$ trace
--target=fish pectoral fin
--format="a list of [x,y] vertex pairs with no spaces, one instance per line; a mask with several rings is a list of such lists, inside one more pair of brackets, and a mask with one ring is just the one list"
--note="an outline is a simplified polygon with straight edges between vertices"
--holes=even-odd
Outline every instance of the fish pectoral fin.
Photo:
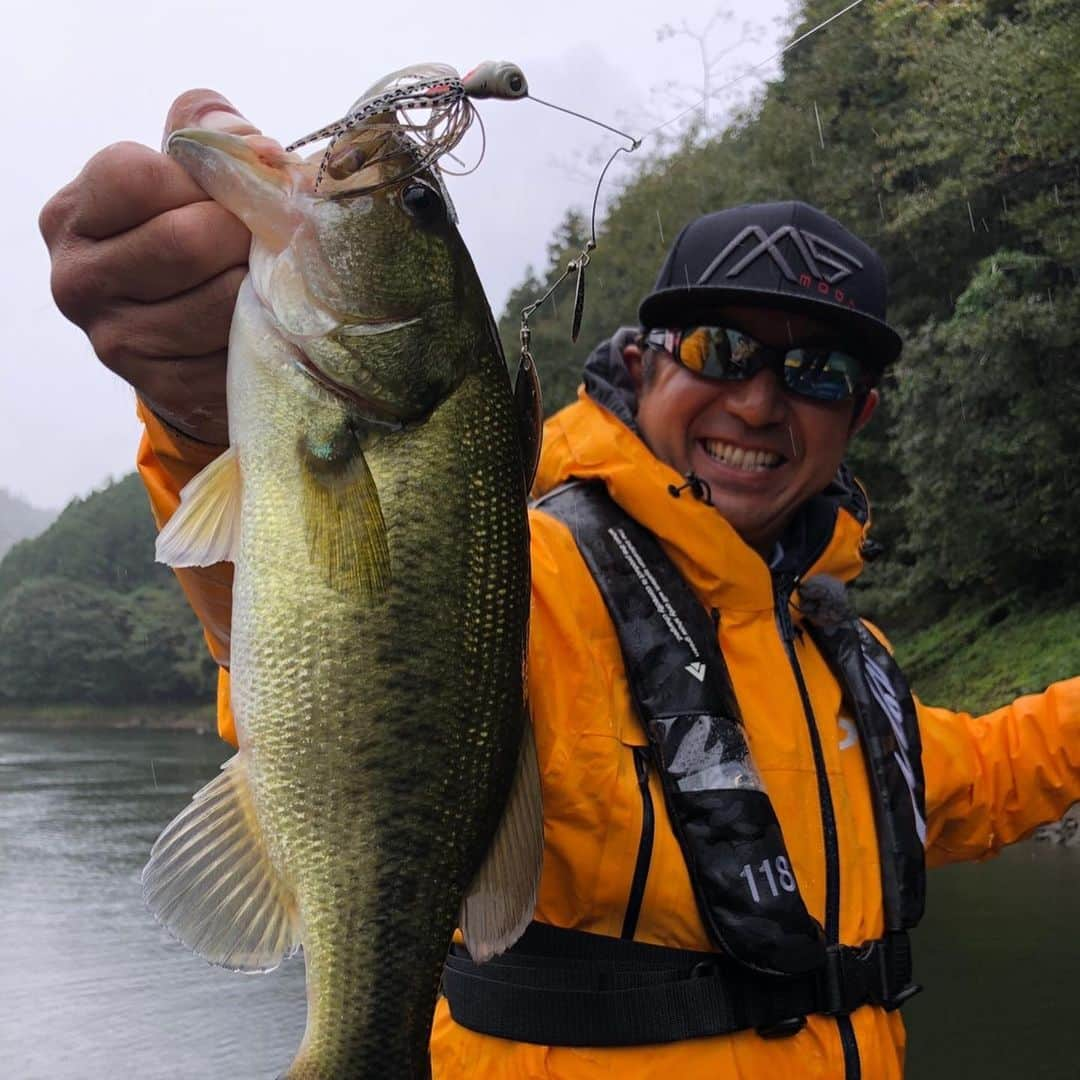
[[313,468],[314,459],[307,459],[302,490],[302,506],[308,550],[312,565],[321,571],[326,581],[337,591],[371,601],[383,596],[390,584],[391,566],[386,526],[376,485],[362,451],[358,449],[345,460],[334,461],[332,467]]
[[522,456],[526,492],[531,490],[540,459],[543,430],[543,410],[541,388],[535,363],[530,354],[524,353],[520,360],[514,387],[514,399]]
[[159,533],[156,544],[156,560],[172,567],[207,566],[226,561],[234,561],[239,545],[241,494],[241,476],[235,449],[230,447],[195,476],[181,491],[181,504]]
[[300,926],[295,900],[271,862],[255,812],[244,758],[238,754],[225,763],[220,774],[194,795],[187,807],[168,825],[154,845],[142,876],[144,899],[155,917],[180,941],[212,963],[235,970],[250,972],[270,971],[300,946]]
[[473,960],[481,963],[505,951],[521,936],[534,915],[543,855],[543,819],[539,770],[531,720],[526,718],[515,776],[504,813],[485,859],[463,899],[459,921],[466,946]]

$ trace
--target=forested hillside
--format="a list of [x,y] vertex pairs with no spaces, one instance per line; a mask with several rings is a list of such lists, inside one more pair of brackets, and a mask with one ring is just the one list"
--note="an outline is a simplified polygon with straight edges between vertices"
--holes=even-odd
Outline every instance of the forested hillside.
[[[891,281],[890,317],[908,338],[903,359],[885,386],[885,406],[851,450],[852,465],[869,487],[884,555],[866,576],[861,607],[912,629],[967,597],[989,602],[1020,589],[1035,590],[1052,604],[1080,596],[1076,538],[1080,530],[1080,502],[1073,497],[1080,458],[1080,370],[1074,356],[1080,332],[1080,216],[1080,106],[1077,101],[1080,7],[1072,0],[881,1],[856,8],[785,56],[781,75],[754,104],[710,141],[691,130],[674,152],[653,158],[615,197],[599,231],[581,337],[575,349],[568,342],[570,296],[535,316],[533,343],[549,412],[572,399],[588,349],[620,324],[636,323],[636,310],[678,229],[695,215],[740,202],[800,198],[817,205],[863,236],[886,259]],[[546,271],[529,273],[513,293],[500,325],[509,358],[516,358],[519,311],[559,275],[588,233],[584,216],[572,210],[552,239]],[[837,11],[834,0],[807,0],[792,37]]]
[[57,515],[56,511],[37,508],[20,498],[0,488],[0,559],[17,541],[39,535]]
[[213,695],[215,668],[204,645],[200,630],[170,570],[153,562],[155,530],[141,482],[134,474],[89,497],[71,503],[43,536],[16,544],[0,563],[0,704],[78,703],[105,706],[162,702],[175,704],[208,699]]
[[[893,282],[890,316],[908,339],[904,355],[885,385],[885,407],[852,447],[852,463],[871,491],[877,536],[886,550],[860,584],[859,607],[892,629],[918,688],[942,703],[983,707],[1075,672],[1080,616],[1080,501],[1074,497],[1080,454],[1080,370],[1075,355],[1080,334],[1080,106],[1077,102],[1080,8],[1073,0],[876,1],[854,9],[785,57],[782,72],[747,109],[711,139],[694,130],[642,165],[614,197],[600,226],[580,343],[569,345],[569,295],[535,316],[533,343],[549,412],[572,400],[586,353],[615,327],[636,321],[636,311],[679,227],[700,213],[749,200],[807,199],[839,219],[880,250]],[[67,509],[40,539],[16,545],[0,564],[0,703],[94,702],[102,705],[209,699],[214,672],[197,625],[169,571],[153,564],[153,526],[139,480],[133,476]],[[574,209],[551,240],[549,266],[524,275],[500,323],[509,358],[516,358],[519,312],[559,275],[587,236],[583,213]],[[837,11],[837,0],[806,0],[792,37]]]

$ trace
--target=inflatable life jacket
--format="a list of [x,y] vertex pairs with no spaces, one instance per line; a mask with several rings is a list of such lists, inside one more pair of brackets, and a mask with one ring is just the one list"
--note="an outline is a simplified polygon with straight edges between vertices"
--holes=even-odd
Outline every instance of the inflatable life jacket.
[[[920,989],[913,982],[908,932],[922,916],[925,894],[925,808],[918,725],[910,691],[896,663],[851,611],[841,583],[820,577],[799,585],[799,602],[807,628],[840,684],[854,716],[866,761],[881,856],[885,936],[857,947],[839,945],[835,920],[827,914],[824,928],[810,916],[801,897],[775,813],[749,754],[740,714],[712,620],[651,533],[628,516],[599,484],[571,483],[553,491],[536,505],[568,525],[604,600],[617,633],[632,694],[693,886],[695,900],[716,952],[690,952],[533,923],[516,945],[501,957],[477,966],[460,945],[451,949],[443,984],[454,1021],[479,1032],[542,1045],[599,1046],[646,1044],[754,1029],[767,1038],[799,1031],[810,1013],[844,1016],[866,1003],[895,1009]],[[796,632],[786,605],[794,580],[778,606],[778,620],[808,712],[808,699],[793,652]],[[822,772],[821,744],[811,721],[814,756]]]

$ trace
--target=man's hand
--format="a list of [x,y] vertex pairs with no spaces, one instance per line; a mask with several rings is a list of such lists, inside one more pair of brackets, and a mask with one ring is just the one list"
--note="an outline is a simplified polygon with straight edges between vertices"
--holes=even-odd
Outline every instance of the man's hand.
[[[230,321],[240,283],[246,273],[250,235],[243,225],[204,193],[176,162],[146,147],[131,142],[114,144],[92,157],[77,178],[52,197],[40,213],[40,227],[52,260],[52,293],[61,312],[86,332],[100,360],[132,385],[145,403],[169,425],[203,442],[225,445],[228,439],[225,387],[226,350]],[[275,147],[213,90],[192,90],[180,96],[170,109],[164,135],[184,127],[203,126],[245,135]]]

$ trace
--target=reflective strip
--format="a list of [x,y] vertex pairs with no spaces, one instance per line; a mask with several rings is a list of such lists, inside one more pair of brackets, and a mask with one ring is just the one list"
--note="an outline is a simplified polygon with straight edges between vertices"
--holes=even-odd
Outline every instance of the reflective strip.
[[883,669],[864,649],[863,656],[868,677],[867,684],[876,701],[888,718],[898,744],[894,755],[908,788],[914,814],[916,831],[921,843],[926,846],[926,821],[920,811],[916,795],[916,782],[909,756],[909,744],[903,724],[903,714],[894,690]]

